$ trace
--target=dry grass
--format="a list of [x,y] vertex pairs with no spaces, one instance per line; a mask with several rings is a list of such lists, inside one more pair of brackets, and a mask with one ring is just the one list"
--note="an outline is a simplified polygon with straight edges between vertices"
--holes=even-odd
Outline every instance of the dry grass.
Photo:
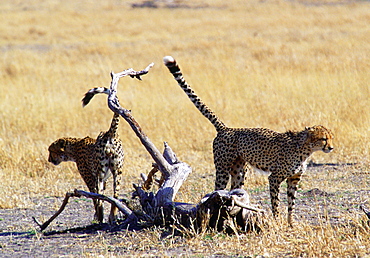
[[[33,207],[32,198],[44,196],[62,196],[67,190],[85,187],[72,163],[55,167],[47,162],[47,146],[61,136],[83,137],[87,135],[95,137],[100,131],[108,128],[111,116],[103,96],[96,97],[85,109],[81,108],[80,100],[87,89],[97,86],[108,86],[110,81],[109,72],[129,68],[140,69],[155,61],[155,66],[142,82],[126,79],[120,81],[119,95],[122,105],[131,110],[143,129],[159,148],[166,140],[182,160],[191,165],[194,171],[179,193],[179,199],[188,202],[198,202],[201,196],[213,190],[213,170],[211,143],[216,133],[212,126],[193,106],[162,64],[162,56],[172,55],[177,59],[187,79],[196,91],[227,125],[238,127],[267,127],[278,131],[301,130],[305,126],[321,124],[332,129],[336,138],[336,150],[331,154],[315,153],[313,159],[320,163],[357,163],[361,170],[367,170],[369,162],[370,115],[369,108],[370,91],[368,86],[370,65],[369,6],[367,2],[348,1],[345,5],[338,1],[284,1],[208,1],[209,7],[197,9],[131,9],[129,1],[66,1],[4,1],[0,2],[0,51],[2,55],[0,66],[0,171],[0,208]],[[356,233],[348,232],[347,225],[335,229],[329,226],[312,226],[304,221],[293,231],[280,224],[260,236],[229,237],[224,235],[202,236],[184,241],[196,255],[216,253],[238,255],[249,254],[303,256],[360,256],[369,255],[370,244],[367,233],[356,228]],[[122,122],[119,130],[126,152],[124,192],[130,192],[132,182],[137,182],[139,173],[149,171],[151,160],[127,124]],[[303,189],[310,189],[319,186],[330,192],[356,188],[369,189],[368,177],[358,185],[347,182],[345,173],[336,177],[328,174],[305,179]],[[141,238],[137,254],[148,245],[159,247],[159,255],[165,255],[168,248],[181,248],[182,243],[158,240],[158,231],[133,234],[132,239]],[[265,179],[252,180],[247,185],[252,189],[267,185]],[[196,5],[206,1],[188,1]],[[336,185],[330,181],[341,177]]]

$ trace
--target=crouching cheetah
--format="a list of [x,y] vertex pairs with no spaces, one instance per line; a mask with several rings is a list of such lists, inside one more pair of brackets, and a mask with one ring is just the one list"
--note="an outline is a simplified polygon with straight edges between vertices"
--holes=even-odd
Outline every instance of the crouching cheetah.
[[240,188],[244,185],[244,178],[246,171],[252,169],[261,170],[270,173],[269,178],[269,182],[272,211],[275,217],[279,214],[278,210],[279,202],[279,190],[281,184],[285,179],[287,180],[288,210],[288,223],[292,224],[292,213],[297,185],[300,179],[301,174],[306,170],[306,161],[313,152],[321,150],[326,153],[333,151],[333,135],[330,130],[320,125],[306,128],[302,131],[297,132],[289,131],[281,133],[265,128],[228,128],[217,116],[194,92],[184,79],[176,60],[169,56],[163,58],[165,64],[178,83],[201,113],[213,124],[217,132],[217,135],[213,142],[213,152],[216,171],[215,190],[225,190],[231,174],[231,189]]
[[[114,198],[118,198],[118,194],[124,158],[123,148],[117,132],[119,120],[119,115],[114,113],[110,128],[107,132],[101,132],[96,140],[90,137],[80,138],[61,138],[52,143],[49,147],[49,156],[48,161],[58,166],[62,161],[71,161],[75,162],[80,173],[90,192],[102,194],[105,188],[106,180],[113,174],[113,194]],[[99,222],[103,222],[104,215],[102,201],[94,199],[95,214],[94,218]],[[117,208],[112,204],[108,222],[113,223],[116,221]]]

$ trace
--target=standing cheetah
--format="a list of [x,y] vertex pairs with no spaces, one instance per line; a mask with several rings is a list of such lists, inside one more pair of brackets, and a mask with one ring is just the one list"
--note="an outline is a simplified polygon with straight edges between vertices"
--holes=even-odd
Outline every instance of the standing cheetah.
[[323,126],[318,126],[308,127],[303,130],[298,132],[288,131],[284,133],[280,133],[266,128],[228,128],[217,116],[194,92],[184,79],[175,59],[169,56],[163,58],[165,64],[178,83],[201,113],[213,124],[217,132],[217,135],[213,142],[213,150],[216,173],[215,190],[225,189],[231,174],[231,189],[240,188],[244,185],[244,179],[246,171],[252,168],[270,173],[269,178],[269,182],[272,211],[275,217],[279,214],[278,210],[279,202],[279,190],[281,184],[285,179],[287,180],[288,210],[288,223],[292,224],[292,213],[297,185],[303,172],[306,170],[306,161],[313,152],[321,150],[326,153],[333,151],[333,135],[331,131]]
[[[106,180],[113,174],[113,197],[118,199],[118,194],[124,159],[124,154],[121,141],[118,137],[117,131],[119,122],[119,115],[115,113],[113,116],[110,128],[107,132],[101,132],[96,140],[89,137],[81,138],[61,138],[52,143],[49,147],[49,156],[48,161],[58,166],[62,161],[71,161],[75,162],[80,173],[90,192],[102,194],[105,188]],[[94,199],[95,214],[94,218],[99,222],[103,222],[104,215],[102,201]],[[112,205],[109,217],[109,223],[115,223],[117,212],[116,206]]]

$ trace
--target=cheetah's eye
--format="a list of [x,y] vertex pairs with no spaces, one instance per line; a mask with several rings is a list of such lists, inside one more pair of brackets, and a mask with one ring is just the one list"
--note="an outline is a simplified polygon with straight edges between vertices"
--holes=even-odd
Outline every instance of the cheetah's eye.
[[327,138],[321,138],[318,140],[323,141],[327,141]]

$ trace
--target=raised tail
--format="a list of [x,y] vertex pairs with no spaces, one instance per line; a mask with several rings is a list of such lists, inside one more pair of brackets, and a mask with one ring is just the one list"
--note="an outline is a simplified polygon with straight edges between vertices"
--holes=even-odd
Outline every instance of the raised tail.
[[224,130],[226,127],[225,125],[217,116],[195,93],[190,86],[185,80],[183,77],[182,73],[176,61],[173,57],[169,56],[167,56],[163,58],[164,64],[165,64],[180,86],[188,96],[193,103],[197,108],[214,126],[217,132]]
[[83,99],[82,100],[82,106],[85,107],[91,100],[96,94],[105,94],[109,95],[110,91],[110,89],[103,87],[99,87],[91,89],[85,94],[85,95]]

